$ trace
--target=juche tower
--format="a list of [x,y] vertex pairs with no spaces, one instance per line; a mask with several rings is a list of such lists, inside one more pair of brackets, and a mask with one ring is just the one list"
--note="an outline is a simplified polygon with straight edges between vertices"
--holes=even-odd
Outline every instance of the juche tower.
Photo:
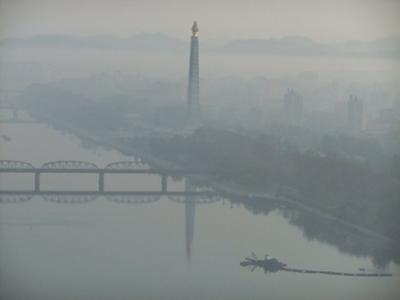
[[198,32],[199,32],[196,20],[194,22],[191,29],[192,31],[190,52],[189,69],[188,87],[187,102],[187,112],[189,120],[198,120],[200,114],[199,95],[199,49]]

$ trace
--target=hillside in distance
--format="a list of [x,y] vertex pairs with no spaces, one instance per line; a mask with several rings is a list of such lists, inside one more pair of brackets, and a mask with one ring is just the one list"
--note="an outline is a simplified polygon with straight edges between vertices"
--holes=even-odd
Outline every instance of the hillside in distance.
[[[253,54],[290,55],[332,55],[337,56],[358,55],[373,56],[400,57],[400,37],[388,37],[367,41],[349,41],[338,43],[321,43],[313,40],[307,37],[297,36],[287,36],[279,38],[251,39],[243,39],[231,40],[224,43],[206,40],[202,41],[202,50],[221,53]],[[22,38],[7,38],[0,40],[0,47],[18,47],[73,48],[105,49],[114,50],[128,50],[162,52],[174,52],[187,51],[189,42],[175,38],[163,33],[139,33],[126,38],[102,35],[92,36],[54,35],[39,35]]]

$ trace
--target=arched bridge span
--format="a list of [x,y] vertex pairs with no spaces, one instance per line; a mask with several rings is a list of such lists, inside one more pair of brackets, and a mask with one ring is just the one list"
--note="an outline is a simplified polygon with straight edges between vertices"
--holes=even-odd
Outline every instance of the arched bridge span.
[[74,160],[62,160],[58,161],[53,161],[44,163],[41,168],[46,169],[71,169],[75,170],[86,169],[90,169],[97,170],[98,168],[96,164],[90,162]]
[[129,161],[119,161],[108,164],[105,168],[106,169],[115,169],[119,170],[120,169],[150,169],[150,167],[142,161],[138,159],[139,160]]
[[0,160],[0,169],[34,169],[35,167],[31,164],[27,162],[16,160]]

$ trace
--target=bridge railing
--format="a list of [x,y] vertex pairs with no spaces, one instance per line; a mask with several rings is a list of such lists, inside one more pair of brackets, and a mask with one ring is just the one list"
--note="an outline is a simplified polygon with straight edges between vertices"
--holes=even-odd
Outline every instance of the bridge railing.
[[17,170],[24,169],[29,169],[34,170],[35,168],[33,165],[27,162],[16,160],[0,160],[0,170],[11,169],[19,169]]
[[74,160],[61,160],[59,161],[53,161],[44,163],[41,167],[43,169],[70,169],[74,170],[85,169],[91,169],[95,170],[99,169],[97,165],[93,163],[84,161]]

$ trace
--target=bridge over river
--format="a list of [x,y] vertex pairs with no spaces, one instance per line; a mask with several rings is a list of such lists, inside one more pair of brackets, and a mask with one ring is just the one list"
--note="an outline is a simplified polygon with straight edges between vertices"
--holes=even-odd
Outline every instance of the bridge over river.
[[[209,190],[188,188],[183,191],[169,191],[168,186],[168,177],[172,177],[192,175],[205,175],[211,173],[205,170],[189,169],[179,169],[151,168],[140,160],[130,161],[123,161],[113,162],[102,168],[90,162],[70,160],[48,162],[38,167],[34,167],[31,163],[14,160],[0,160],[0,174],[8,174],[14,173],[24,174],[32,174],[33,186],[33,190],[0,190],[0,194],[1,198],[10,200],[9,202],[30,198],[35,195],[39,195],[47,199],[78,199],[93,199],[101,195],[105,196],[110,199],[126,199],[137,196],[138,197],[156,198],[165,195],[171,197],[202,197],[210,200],[210,196],[215,193]],[[42,189],[41,182],[41,174],[92,174],[97,175],[97,189],[92,191],[71,190],[66,191]],[[109,191],[105,190],[106,176],[111,174],[131,174],[158,175],[160,179],[160,186],[158,190],[124,191]]]

